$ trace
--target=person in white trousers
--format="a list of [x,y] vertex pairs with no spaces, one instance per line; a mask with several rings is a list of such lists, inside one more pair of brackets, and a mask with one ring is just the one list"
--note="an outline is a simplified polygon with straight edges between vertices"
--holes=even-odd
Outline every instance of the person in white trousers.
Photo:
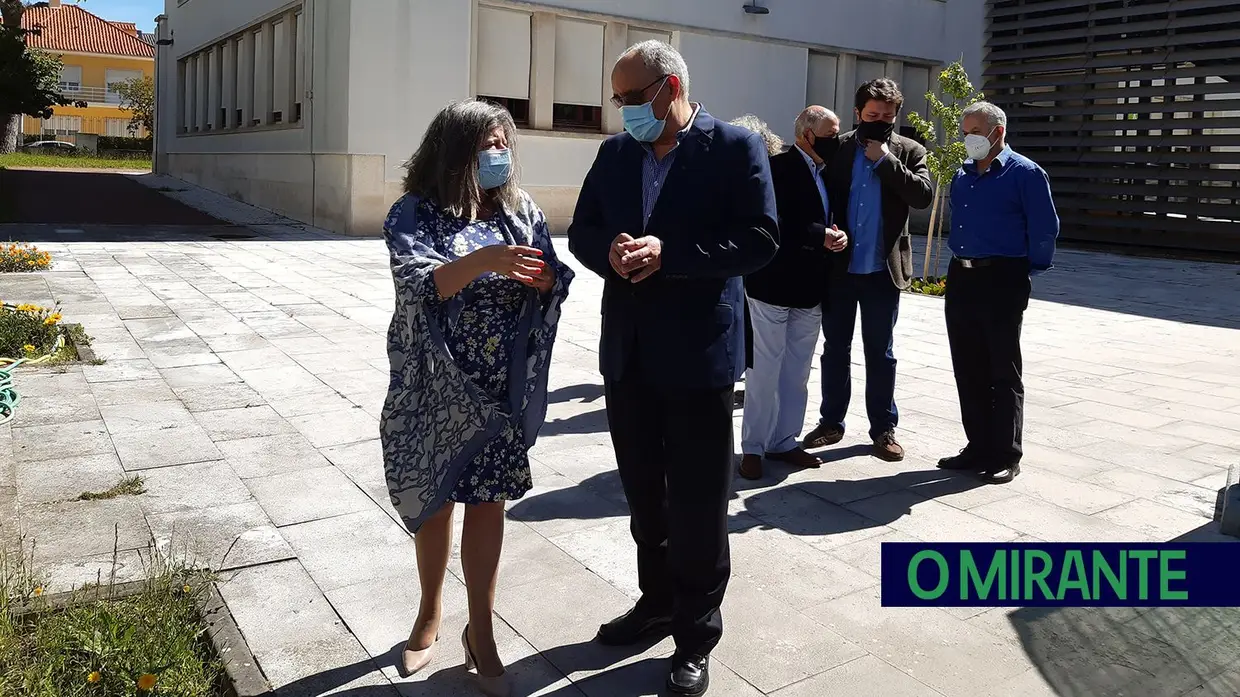
[[838,148],[839,118],[822,106],[808,106],[795,121],[795,147],[770,159],[779,216],[780,247],[773,262],[745,279],[752,330],[752,364],[746,372],[746,395],[742,425],[742,458],[739,475],[747,479],[762,478],[764,458],[803,468],[819,467],[820,459],[802,449],[797,442],[804,424],[808,394],[808,381],[821,325],[821,307],[832,254],[847,248],[848,235],[831,225],[830,208],[822,173]]

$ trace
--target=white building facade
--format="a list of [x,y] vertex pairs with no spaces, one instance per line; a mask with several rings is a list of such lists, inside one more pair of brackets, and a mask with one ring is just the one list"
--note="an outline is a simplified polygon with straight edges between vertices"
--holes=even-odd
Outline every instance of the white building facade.
[[618,112],[609,105],[611,65],[627,46],[650,37],[668,41],[683,53],[691,73],[691,98],[725,121],[752,112],[790,141],[794,118],[809,103],[836,109],[848,128],[856,85],[884,74],[901,83],[908,111],[926,112],[924,95],[941,65],[961,58],[979,83],[986,14],[982,0],[751,0],[748,12],[742,0],[549,0],[535,3],[487,0],[168,0],[159,22],[157,170],[319,227],[354,235],[379,235],[388,206],[402,193],[403,164],[416,149],[431,118],[446,102],[471,97],[486,97],[507,105],[518,121],[522,186],[540,203],[558,231],[569,222],[580,184],[603,138],[622,129]]

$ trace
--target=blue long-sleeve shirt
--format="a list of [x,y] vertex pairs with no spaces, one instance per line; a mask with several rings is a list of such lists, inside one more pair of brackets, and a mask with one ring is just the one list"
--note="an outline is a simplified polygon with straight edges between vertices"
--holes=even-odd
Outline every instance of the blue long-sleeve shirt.
[[955,256],[966,258],[1003,257],[1027,257],[1034,273],[1051,269],[1060,224],[1052,197],[1048,176],[1043,169],[1031,160],[1005,146],[985,173],[978,174],[974,161],[968,159],[952,180],[950,192],[952,218],[949,246]]
[[882,201],[882,185],[875,171],[879,162],[872,162],[866,157],[864,148],[858,145],[854,159],[851,188],[849,193],[848,212],[849,233],[853,249],[848,271],[853,274],[870,274],[885,270],[886,264],[883,246]]

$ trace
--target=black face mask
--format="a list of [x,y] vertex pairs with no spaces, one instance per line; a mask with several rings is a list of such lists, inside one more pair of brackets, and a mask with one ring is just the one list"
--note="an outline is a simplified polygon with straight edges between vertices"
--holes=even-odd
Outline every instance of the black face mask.
[[895,131],[895,124],[881,121],[863,121],[856,127],[856,139],[863,141],[876,141],[886,143]]
[[830,162],[840,147],[838,135],[827,137],[816,137],[815,141],[811,147],[814,152],[825,162]]

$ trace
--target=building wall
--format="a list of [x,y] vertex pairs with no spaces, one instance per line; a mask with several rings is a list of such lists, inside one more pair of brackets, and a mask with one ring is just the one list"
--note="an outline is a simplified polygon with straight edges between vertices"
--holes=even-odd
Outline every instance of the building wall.
[[[810,96],[828,94],[847,125],[851,123],[851,95],[859,78],[882,73],[901,81],[907,66],[932,82],[932,69],[963,55],[971,75],[980,72],[982,4],[933,0],[780,0],[762,17],[708,0],[546,0],[537,4],[507,0],[370,0],[352,3],[304,0],[309,27],[305,59],[310,76],[302,121],[297,127],[247,129],[232,133],[193,133],[165,139],[169,173],[223,186],[232,173],[249,180],[267,171],[271,183],[232,186],[238,197],[304,220],[358,234],[377,234],[388,205],[401,193],[402,165],[415,150],[430,119],[446,102],[485,94],[495,82],[486,55],[500,55],[501,72],[526,71],[515,96],[529,113],[519,128],[518,152],[522,184],[543,206],[556,229],[563,229],[570,219],[578,188],[604,137],[622,130],[618,112],[608,104],[610,66],[629,44],[646,37],[663,37],[681,49],[690,68],[693,98],[722,120],[754,112],[790,141],[793,121]],[[161,75],[174,86],[161,90],[161,126],[178,105],[176,61],[268,16],[296,5],[272,0],[166,0],[169,25],[177,32],[173,48],[161,51]],[[314,199],[317,167],[328,167],[323,155],[344,156],[347,164],[332,167],[332,177],[355,186],[344,211],[328,210]],[[497,8],[524,16],[529,37],[490,32],[480,46],[479,35]],[[280,154],[278,168],[300,168],[283,174],[247,166],[215,166],[211,162],[259,153]],[[594,127],[567,129],[560,126],[560,101],[594,110]],[[562,53],[593,40],[592,51],[568,59]],[[292,196],[287,188],[299,188],[305,196]]]
[[[68,53],[59,54],[64,66],[80,69],[80,84],[86,91],[88,107],[67,106],[53,108],[53,115],[80,119],[80,133],[108,135],[108,121],[113,120],[113,129],[118,126],[117,121],[122,121],[127,125],[131,118],[131,113],[121,109],[118,104],[109,104],[98,98],[101,92],[106,92],[108,70],[141,72],[144,76],[153,77],[156,63],[150,59]],[[42,133],[43,125],[40,119],[25,117],[23,121],[23,132],[28,135],[36,135]],[[144,130],[137,135],[145,136]]]

